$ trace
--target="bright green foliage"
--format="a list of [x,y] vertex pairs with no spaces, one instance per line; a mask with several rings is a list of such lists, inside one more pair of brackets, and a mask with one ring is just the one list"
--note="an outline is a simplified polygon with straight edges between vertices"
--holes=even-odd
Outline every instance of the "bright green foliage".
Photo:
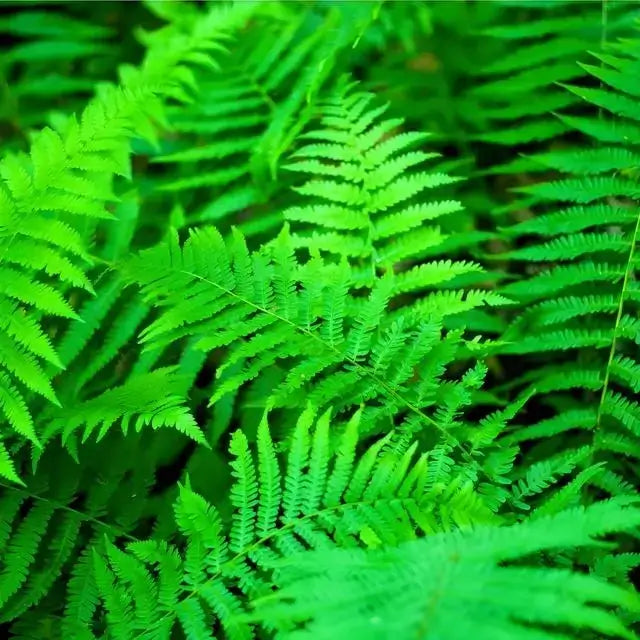
[[[526,22],[517,22],[517,13],[521,8],[506,0],[502,24],[489,24],[484,29],[485,36],[498,42],[501,54],[476,71],[482,79],[465,95],[465,105],[480,131],[477,135],[480,140],[507,146],[544,142],[557,139],[569,130],[568,124],[554,117],[554,112],[567,108],[578,102],[578,97],[563,90],[559,83],[574,81],[584,75],[584,71],[576,62],[582,60],[587,52],[597,47],[603,36],[603,28],[611,39],[625,30],[638,16],[637,11],[631,11],[621,3],[611,2],[609,7],[603,7],[596,3],[585,3],[579,13],[571,0],[559,0],[547,6],[536,7],[536,3],[531,3],[531,15]],[[519,172],[532,170],[529,159],[514,158],[504,166],[498,168],[505,172]]]
[[[56,131],[47,127],[37,135],[28,154],[9,154],[4,157],[0,170],[3,180],[0,196],[0,304],[3,308],[3,326],[0,334],[1,354],[0,392],[2,412],[15,432],[38,447],[40,443],[21,388],[34,392],[54,403],[59,403],[43,364],[63,365],[39,323],[43,315],[78,318],[64,296],[70,287],[94,290],[85,272],[89,260],[86,243],[91,229],[98,220],[111,217],[104,205],[118,199],[111,188],[114,176],[129,176],[129,143],[133,131],[150,134],[154,122],[162,118],[162,97],[186,97],[184,90],[190,76],[186,63],[194,59],[200,63],[210,61],[207,51],[217,48],[216,33],[210,29],[216,18],[215,10],[197,24],[192,34],[159,33],[141,68],[124,67],[121,86],[105,86],[101,94],[90,102],[79,119],[71,117]],[[17,479],[4,444],[0,444],[1,475]]]
[[[468,638],[520,638],[544,640],[563,638],[580,638],[591,631],[618,637],[633,637],[606,608],[613,606],[637,609],[640,603],[635,595],[592,576],[568,571],[562,568],[543,568],[520,564],[503,566],[505,562],[518,560],[535,552],[597,544],[597,536],[637,526],[640,521],[638,510],[612,501],[587,508],[564,512],[556,516],[501,529],[481,527],[474,531],[456,534],[439,534],[430,538],[402,544],[396,548],[364,553],[360,550],[319,550],[281,564],[281,588],[276,599],[268,596],[256,602],[257,616],[269,624],[284,629],[284,638],[387,638],[391,632],[399,637],[441,638],[448,640]],[[305,627],[296,631],[293,624],[303,622]],[[454,624],[451,618],[452,611],[458,614]]]
[[[215,229],[193,232],[181,248],[174,234],[166,242],[127,261],[121,272],[139,284],[147,303],[164,311],[141,334],[142,343],[154,350],[188,337],[194,339],[194,349],[208,352],[225,347],[226,353],[218,368],[210,402],[215,403],[249,383],[264,380],[271,388],[262,400],[263,406],[303,407],[306,398],[318,407],[332,405],[339,411],[366,403],[366,430],[379,429],[378,423],[393,420],[409,431],[435,427],[443,433],[451,431],[458,409],[471,401],[465,389],[478,387],[481,379],[439,383],[445,369],[464,345],[460,330],[441,336],[441,317],[487,301],[500,303],[502,297],[471,291],[465,297],[428,295],[409,307],[384,317],[391,298],[408,290],[409,274],[377,278],[367,299],[353,299],[349,294],[352,277],[347,265],[323,265],[317,256],[305,264],[298,263],[286,228],[271,244],[251,255],[238,231],[227,244]],[[419,381],[412,380],[415,370],[422,372]],[[439,401],[443,406],[433,415]]]
[[[402,125],[402,119],[380,119],[386,110],[386,105],[372,108],[373,94],[355,91],[349,86],[340,89],[322,108],[322,129],[306,132],[302,138],[313,141],[296,150],[292,157],[297,161],[287,165],[286,169],[313,175],[312,179],[295,190],[311,198],[314,204],[289,208],[284,213],[285,220],[320,229],[316,232],[295,235],[296,246],[337,254],[353,260],[363,273],[356,272],[356,278],[369,285],[377,270],[402,261],[420,257],[421,252],[441,242],[440,228],[425,223],[461,209],[461,203],[454,201],[421,202],[416,196],[439,186],[453,183],[455,179],[443,173],[416,171],[418,167],[438,154],[410,149],[424,142],[426,135],[416,132],[393,133]],[[473,264],[449,265],[441,263],[422,265],[419,276],[417,271],[406,275],[406,289],[431,285],[480,268]]]
[[[234,35],[252,19],[259,40],[239,39],[225,57],[221,71],[207,70],[199,73],[200,98],[186,107],[182,105],[170,108],[167,115],[172,127],[182,138],[174,144],[166,144],[166,151],[151,161],[170,167],[170,172],[159,183],[157,188],[175,198],[175,206],[187,213],[188,222],[220,222],[250,206],[256,206],[276,197],[284,185],[275,180],[279,159],[312,114],[311,99],[329,79],[332,72],[371,16],[371,8],[365,3],[339,6],[325,13],[310,7],[293,16],[286,5],[244,2],[231,9],[223,19]],[[281,223],[281,215],[270,212],[259,220],[247,221],[247,233],[276,232]],[[207,140],[206,145],[201,142],[203,135]]]
[[[623,44],[602,57],[602,65],[584,65],[585,70],[603,82],[602,90],[569,85],[568,90],[600,109],[587,116],[560,118],[591,138],[589,147],[550,152],[531,156],[531,161],[562,173],[556,179],[517,189],[528,198],[528,206],[541,213],[508,229],[513,238],[531,238],[529,243],[506,254],[510,260],[539,263],[541,273],[506,286],[502,291],[526,304],[524,311],[505,334],[507,354],[549,353],[551,357],[544,367],[530,369],[526,379],[546,393],[565,393],[567,388],[586,389],[591,397],[586,410],[584,400],[565,398],[561,412],[571,412],[579,407],[589,415],[581,424],[566,424],[561,431],[578,428],[592,431],[593,455],[606,451],[638,460],[637,442],[640,407],[634,399],[639,384],[638,347],[638,298],[634,294],[640,216],[636,202],[638,166],[633,143],[623,132],[640,119],[640,112],[622,111],[616,106],[638,92],[633,84],[639,61],[637,46]],[[613,494],[622,490],[619,479],[602,477],[597,483]],[[586,362],[580,362],[581,353],[594,353]],[[623,472],[620,462],[612,468]]]
[[143,541],[126,544],[127,554],[108,544],[105,557],[95,554],[93,568],[100,602],[115,637],[165,638],[174,624],[182,627],[187,637],[205,634],[214,616],[229,639],[254,637],[244,601],[267,597],[274,585],[272,566],[307,549],[326,552],[337,547],[396,545],[426,533],[430,534],[452,527],[496,520],[470,486],[461,486],[456,477],[462,470],[447,467],[440,462],[442,453],[436,450],[416,458],[416,446],[388,436],[372,444],[362,455],[357,455],[359,413],[355,414],[336,438],[328,410],[314,422],[314,411],[304,410],[288,439],[288,459],[279,461],[265,417],[257,431],[257,456],[253,456],[244,433],[234,432],[230,445],[234,482],[229,493],[234,510],[230,531],[226,533],[218,512],[188,486],[182,486],[174,508],[177,527],[187,543],[183,553],[161,541]]
[[637,4],[623,1],[499,0],[492,2],[251,2],[46,3],[37,0],[0,5],[0,97],[0,629],[15,640],[254,640],[283,639],[575,640],[634,639],[639,629],[638,567],[640,440],[640,290],[638,282],[640,143],[640,41]]

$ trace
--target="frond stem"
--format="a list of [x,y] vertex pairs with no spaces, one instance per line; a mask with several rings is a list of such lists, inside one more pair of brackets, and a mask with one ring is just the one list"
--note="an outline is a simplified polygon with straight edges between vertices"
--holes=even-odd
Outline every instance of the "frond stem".
[[260,306],[224,287],[204,277],[189,271],[180,270],[181,273],[207,283],[260,312],[268,315],[292,327],[320,344],[327,350],[332,352],[342,360],[347,362],[357,370],[377,384],[390,396],[401,403],[409,410],[422,418],[441,432],[450,444],[452,444],[460,450],[469,462],[474,460],[462,444],[432,418],[424,413],[421,409],[405,398],[369,369],[361,364],[356,360],[348,357],[341,351],[324,340],[314,332],[299,325],[273,311]]
[[639,210],[634,231],[632,238],[628,260],[624,275],[618,304],[611,345],[605,370],[603,384],[596,417],[596,424],[594,428],[594,440],[595,434],[600,427],[604,403],[608,389],[610,380],[610,372],[614,357],[617,344],[617,333],[622,317],[626,290],[629,282],[633,266],[636,241],[640,230],[640,212]]
[[0,487],[22,494],[35,501],[43,502],[51,505],[54,509],[64,511],[78,515],[82,521],[90,522],[96,525],[110,530],[120,537],[126,538],[131,542],[137,542],[138,538],[129,534],[123,530],[117,527],[69,506],[61,502],[44,497],[17,486],[5,483],[0,480]]

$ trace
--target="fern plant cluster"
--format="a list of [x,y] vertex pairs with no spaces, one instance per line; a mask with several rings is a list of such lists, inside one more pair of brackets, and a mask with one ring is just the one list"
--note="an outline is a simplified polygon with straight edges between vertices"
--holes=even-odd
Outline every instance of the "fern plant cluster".
[[150,2],[142,3],[2,3],[0,29],[3,35],[0,185],[0,624],[5,637],[27,640],[473,639],[536,640],[635,638],[639,620],[640,324],[638,279],[640,127],[640,8],[636,3],[511,0],[488,2]]

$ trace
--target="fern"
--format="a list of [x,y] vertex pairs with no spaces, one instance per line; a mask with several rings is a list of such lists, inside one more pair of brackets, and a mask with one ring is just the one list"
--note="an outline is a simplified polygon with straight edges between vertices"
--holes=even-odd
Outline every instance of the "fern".
[[[317,550],[279,564],[280,592],[256,600],[255,617],[280,631],[285,638],[328,638],[333,637],[386,638],[390,631],[402,637],[479,638],[510,637],[534,638],[582,637],[591,631],[616,637],[633,637],[621,620],[607,610],[611,605],[631,610],[637,607],[636,597],[627,590],[606,583],[598,578],[557,567],[534,567],[529,564],[504,565],[540,551],[597,544],[597,536],[632,525],[637,516],[625,517],[626,508],[613,502],[582,509],[564,512],[556,516],[505,528],[479,528],[471,532],[455,534],[438,534],[429,539],[405,543],[397,548],[372,551],[348,549]],[[455,624],[450,620],[452,610],[460,615]],[[562,606],[555,605],[558,595],[562,593]]]
[[[122,87],[108,87],[88,105],[79,121],[71,118],[60,132],[45,128],[35,140],[28,155],[7,155],[0,169],[4,181],[1,190],[0,249],[2,292],[0,302],[11,315],[12,322],[0,335],[2,343],[2,411],[11,429],[36,446],[40,446],[21,386],[55,403],[56,396],[40,359],[57,366],[61,364],[39,320],[43,314],[74,318],[78,316],[63,296],[70,286],[94,291],[85,271],[89,258],[88,249],[74,216],[90,227],[94,225],[94,220],[109,217],[104,205],[115,199],[110,183],[114,175],[128,175],[128,149],[132,130],[148,133],[153,118],[161,117],[159,97],[178,93],[186,68],[182,61],[211,47],[210,35],[188,42],[181,37],[162,34],[157,48],[151,51],[141,69],[126,69]],[[17,480],[15,469],[8,456],[5,445],[1,443],[2,475]],[[48,283],[51,277],[59,278],[58,288]],[[174,45],[167,51],[163,49],[167,38]]]
[[[61,628],[64,636],[76,637],[78,626],[90,619],[96,606],[96,585],[88,563],[95,548],[103,548],[105,539],[135,539],[133,533],[153,513],[160,513],[151,507],[153,500],[148,494],[154,483],[154,475],[167,451],[176,447],[175,438],[157,439],[152,442],[139,435],[130,436],[126,442],[107,436],[100,446],[109,446],[113,456],[106,460],[99,449],[85,444],[82,463],[74,465],[65,452],[54,445],[49,446],[39,462],[37,474],[24,473],[25,487],[4,484],[1,503],[2,521],[2,576],[0,580],[0,592],[2,596],[2,623],[20,620],[25,628],[37,626],[31,614],[36,606],[43,621],[63,603],[66,592],[66,616]],[[60,464],[65,466],[66,474],[60,475]]]
[[[394,316],[387,324],[382,318],[392,295],[404,292],[405,278],[379,278],[366,301],[349,298],[350,272],[345,266],[323,265],[316,259],[298,265],[293,253],[293,246],[286,229],[268,249],[250,255],[239,232],[227,244],[215,230],[202,231],[193,231],[181,249],[175,236],[162,245],[140,254],[123,265],[122,274],[140,285],[147,303],[166,310],[141,333],[144,343],[155,349],[188,336],[194,338],[196,348],[205,351],[226,347],[227,355],[215,374],[218,379],[210,399],[213,404],[260,377],[269,376],[272,388],[265,403],[277,406],[304,407],[306,397],[319,407],[332,405],[340,411],[366,403],[369,408],[365,422],[373,429],[379,420],[404,419],[406,429],[414,430],[421,426],[448,431],[456,411],[442,421],[433,418],[428,408],[438,401],[438,380],[463,345],[460,331],[452,331],[441,341],[438,320],[449,311],[452,303],[438,307],[430,296]],[[462,309],[477,305],[487,298],[484,293],[469,292]],[[424,371],[419,385],[406,387],[415,369]],[[288,372],[284,375],[273,370],[286,362]]]
[[633,638],[639,620],[636,588],[640,411],[638,242],[639,39],[632,27],[638,7],[610,0],[597,7],[547,0],[480,3],[268,2],[140,3],[130,8],[3,3],[0,32],[7,37],[0,72],[2,155],[0,193],[0,622],[6,636],[19,640],[179,640],[201,638],[457,638],[560,639]]
[[356,455],[360,414],[356,412],[337,440],[329,436],[330,412],[323,413],[312,430],[315,411],[308,408],[300,417],[292,433],[286,465],[279,462],[265,417],[257,432],[257,465],[245,435],[238,431],[232,436],[230,449],[235,480],[230,492],[234,511],[230,533],[225,532],[218,512],[187,485],[182,486],[175,508],[176,522],[187,543],[183,553],[159,540],[128,543],[126,553],[108,544],[105,557],[95,554],[93,564],[101,604],[106,610],[110,628],[116,637],[163,638],[175,624],[182,627],[185,635],[206,633],[213,615],[227,638],[253,637],[238,591],[251,599],[267,595],[273,586],[272,565],[280,559],[307,549],[329,549],[339,545],[371,547],[413,539],[417,531],[433,532],[449,528],[453,523],[490,522],[494,517],[468,484],[456,485],[456,469],[438,464],[441,451],[415,458],[415,447],[386,437],[372,445],[361,457]]
[[176,381],[175,371],[158,369],[151,373],[134,376],[122,386],[112,388],[100,395],[75,406],[70,406],[54,415],[43,432],[42,439],[47,442],[55,434],[60,433],[64,442],[83,426],[81,441],[83,442],[97,430],[96,436],[99,441],[116,422],[120,422],[121,429],[126,436],[132,418],[136,418],[133,428],[138,432],[145,424],[151,424],[152,428],[173,427],[202,444],[206,443],[187,407],[184,406],[184,399],[174,393],[181,387]]
[[[402,123],[401,119],[380,119],[387,107],[369,107],[374,96],[345,85],[323,106],[322,129],[304,133],[313,142],[302,147],[292,155],[297,161],[286,166],[290,170],[311,174],[314,178],[296,189],[300,194],[314,198],[313,204],[289,208],[283,213],[286,220],[308,226],[312,231],[294,235],[295,245],[333,253],[353,260],[358,271],[356,278],[368,285],[378,269],[386,268],[400,261],[420,257],[420,251],[439,240],[438,230],[422,224],[462,209],[460,203],[448,200],[410,204],[417,194],[456,180],[440,172],[414,172],[403,176],[406,171],[422,164],[437,155],[409,149],[425,139],[425,135],[415,132],[409,132],[393,135]],[[443,268],[440,277],[426,275],[437,270],[437,266],[422,265],[421,271],[412,274],[416,286],[453,278],[458,272]]]
[[[573,14],[571,2],[555,2],[550,8],[530,6],[530,17],[526,24],[514,22],[519,8],[506,6],[503,25],[487,27],[485,35],[501,43],[501,53],[477,72],[484,78],[467,93],[465,101],[466,113],[482,130],[478,135],[478,139],[495,144],[511,146],[520,144],[543,143],[560,137],[570,129],[567,123],[554,117],[553,113],[576,105],[577,97],[559,87],[559,83],[575,81],[585,73],[576,62],[588,51],[597,47],[602,39],[602,29],[606,28],[609,38],[622,33],[632,25],[635,15],[620,3],[610,3],[606,27],[602,26],[602,12],[599,6],[591,6],[580,16]],[[508,162],[497,170],[505,172],[535,171],[535,164],[527,158]],[[534,101],[529,99],[533,91],[538,98]]]
[[[225,59],[224,69],[204,72],[198,78],[202,99],[189,105],[180,105],[169,109],[168,116],[172,129],[182,138],[151,160],[168,168],[168,175],[159,182],[156,189],[173,196],[180,210],[189,210],[188,222],[220,222],[237,215],[248,207],[263,205],[267,199],[276,197],[283,184],[275,179],[280,159],[311,115],[316,95],[328,78],[343,49],[352,44],[363,21],[371,10],[366,2],[358,6],[339,6],[327,12],[304,11],[293,19],[285,5],[254,6],[250,3],[240,3],[222,18],[239,37],[251,17],[260,25],[252,27],[260,33],[258,42],[239,39]],[[244,225],[246,234],[270,232],[282,222],[279,215],[270,214]]]
[[[532,203],[541,207],[554,206],[554,211],[513,227],[513,236],[531,235],[543,240],[507,254],[514,260],[531,260],[543,263],[566,261],[572,264],[557,267],[533,278],[534,287],[525,282],[506,286],[504,292],[525,300],[543,300],[528,307],[505,337],[514,345],[508,352],[517,353],[554,352],[591,347],[602,351],[601,366],[595,386],[589,385],[600,397],[594,401],[595,420],[591,425],[594,432],[595,450],[634,454],[633,436],[626,447],[620,445],[632,434],[636,435],[633,407],[614,387],[633,392],[638,385],[634,349],[638,342],[633,315],[634,301],[629,299],[628,290],[634,274],[638,219],[632,200],[636,192],[634,176],[636,162],[633,155],[625,153],[624,147],[598,146],[592,151],[570,150],[533,156],[533,160],[569,175],[518,190],[533,197]],[[610,85],[600,93],[611,97],[596,103],[601,107],[608,101],[615,103],[618,87],[629,87],[624,82],[626,75],[632,75],[637,54],[633,48],[621,44],[615,55],[602,56],[603,68],[586,66],[587,70]],[[599,282],[598,295],[589,293],[593,281]],[[602,114],[603,121],[613,122],[612,115]],[[590,99],[592,90],[585,90],[584,97]],[[580,95],[583,90],[575,88],[572,93]],[[626,141],[621,137],[617,142],[624,145]],[[563,207],[565,201],[575,206]]]

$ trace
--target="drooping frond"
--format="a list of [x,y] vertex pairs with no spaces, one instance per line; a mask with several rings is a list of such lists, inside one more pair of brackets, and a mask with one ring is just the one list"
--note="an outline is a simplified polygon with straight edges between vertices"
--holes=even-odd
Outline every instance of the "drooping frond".
[[[42,439],[46,442],[59,433],[71,451],[76,452],[76,432],[82,433],[77,441],[84,443],[91,435],[101,440],[111,428],[118,424],[125,436],[130,428],[137,432],[144,426],[149,425],[155,429],[166,427],[174,428],[195,441],[206,445],[206,441],[185,403],[185,398],[176,394],[183,386],[174,368],[156,369],[149,373],[133,376],[121,386],[112,388],[95,397],[50,413],[49,423],[43,431]],[[72,443],[67,442],[71,437]]]
[[[121,86],[107,86],[88,104],[78,120],[71,116],[58,130],[46,128],[37,134],[28,154],[8,154],[2,160],[0,171],[3,181],[0,187],[0,304],[3,320],[0,330],[0,409],[10,429],[39,447],[25,398],[24,389],[57,403],[45,365],[63,366],[43,328],[41,320],[46,315],[76,318],[77,314],[67,300],[69,288],[78,288],[93,292],[93,286],[86,273],[89,263],[88,240],[97,220],[111,218],[105,206],[117,199],[111,186],[115,175],[129,176],[129,141],[135,135],[153,136],[153,122],[162,117],[162,101],[169,97],[184,98],[190,72],[188,63],[209,61],[209,50],[217,48],[218,32],[210,27],[216,23],[214,10],[195,25],[191,35],[165,31],[155,34],[154,44],[140,69],[123,67]],[[0,442],[0,474],[15,479],[16,475],[4,445]]]

